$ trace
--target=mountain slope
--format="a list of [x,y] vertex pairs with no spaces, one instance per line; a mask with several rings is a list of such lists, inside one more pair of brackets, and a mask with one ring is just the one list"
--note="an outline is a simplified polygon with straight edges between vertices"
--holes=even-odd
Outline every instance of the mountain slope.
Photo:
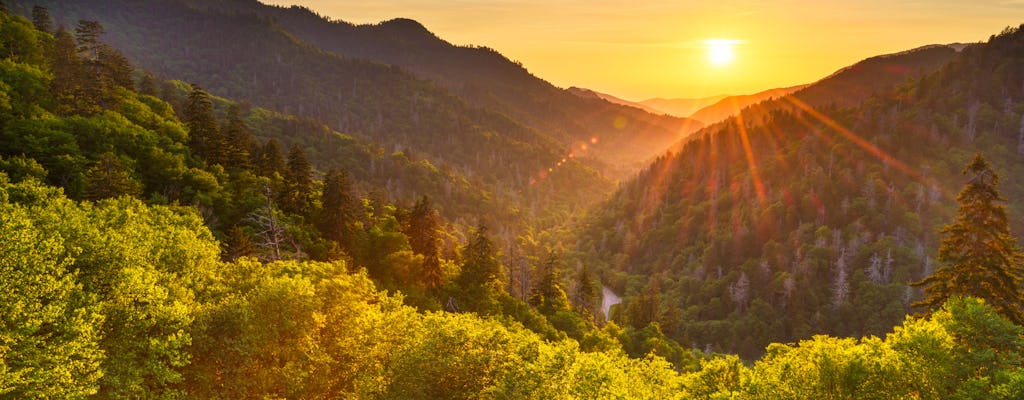
[[[12,9],[26,12],[34,4],[44,4],[59,23],[94,18],[107,27],[106,39],[141,67],[165,76],[196,82],[212,93],[242,100],[277,111],[318,120],[340,131],[375,144],[385,153],[400,153],[414,160],[425,159],[438,168],[454,171],[489,193],[485,211],[514,206],[537,210],[539,205],[570,205],[587,203],[600,196],[608,186],[605,180],[578,158],[570,159],[554,168],[570,152],[565,144],[497,112],[473,106],[434,84],[394,66],[344,57],[309,45],[266,18],[252,13],[229,13],[209,8],[196,8],[183,1],[113,1],[88,0],[75,2],[38,1],[13,3]],[[410,200],[421,193],[407,193]]]
[[575,87],[571,87],[565,90],[579,97],[586,98],[602,99],[612,103],[641,109],[655,115],[670,114],[656,108],[648,106],[642,103],[629,101],[609,94],[597,92],[590,89]]
[[318,48],[348,57],[377,61],[401,67],[433,81],[473,105],[499,111],[557,140],[564,145],[579,145],[597,137],[604,145],[590,146],[589,153],[612,165],[614,172],[628,174],[676,141],[699,128],[701,124],[686,119],[652,114],[616,104],[578,97],[530,74],[520,63],[509,60],[492,48],[455,46],[437,37],[416,21],[398,18],[373,25],[354,25],[340,21],[329,21],[303,7],[282,8],[262,5],[254,0],[230,0],[218,2],[192,2],[197,7],[253,14],[268,19],[297,38]]
[[708,125],[716,123],[737,114],[741,110],[751,105],[774,98],[779,98],[790,94],[808,86],[809,85],[798,85],[793,87],[770,89],[749,95],[727,96],[710,105],[705,106],[690,114],[690,118],[696,119]]
[[694,99],[673,99],[655,98],[644,100],[639,103],[671,115],[694,118],[691,115],[703,108],[711,105],[729,96],[725,95],[714,96]]
[[[851,101],[864,93],[881,92],[851,107],[793,105],[766,111],[760,121],[732,119],[706,129],[676,152],[659,159],[593,213],[581,239],[580,253],[594,255],[586,261],[601,266],[604,281],[626,297],[617,319],[635,327],[655,321],[672,337],[692,340],[695,346],[756,357],[768,341],[792,342],[819,333],[850,335],[880,334],[901,321],[919,292],[907,285],[934,270],[939,228],[949,220],[955,207],[954,197],[965,180],[959,171],[977,150],[985,153],[1001,177],[1014,232],[1024,230],[1024,144],[1024,31],[1014,29],[957,53],[950,49],[925,49],[941,58],[952,53],[953,59],[931,74],[895,88],[880,90],[872,83],[831,104]],[[808,102],[827,100],[818,96],[850,85],[828,85],[803,89]],[[869,80],[876,68],[846,70],[822,82],[853,74]],[[870,62],[879,67],[890,61],[883,58]]]

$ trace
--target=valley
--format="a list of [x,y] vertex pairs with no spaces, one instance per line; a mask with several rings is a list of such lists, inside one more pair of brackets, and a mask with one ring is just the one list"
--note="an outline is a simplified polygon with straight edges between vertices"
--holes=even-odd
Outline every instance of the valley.
[[[354,24],[301,6],[282,7],[249,0],[4,0],[0,21],[0,265],[0,398],[824,398],[1019,398],[1024,395],[1024,270],[1017,236],[1024,224],[1024,28],[1006,28],[982,42],[929,45],[867,58],[804,84],[755,92],[631,101],[596,89],[557,86],[491,47],[453,44],[417,20],[396,16],[378,23]],[[747,41],[713,38],[709,63],[724,71]]]

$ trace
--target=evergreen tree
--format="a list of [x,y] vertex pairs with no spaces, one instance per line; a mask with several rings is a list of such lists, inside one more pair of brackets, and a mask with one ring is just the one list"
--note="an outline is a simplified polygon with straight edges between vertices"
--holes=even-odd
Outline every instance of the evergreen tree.
[[318,222],[320,230],[325,239],[336,241],[347,253],[352,254],[354,242],[356,214],[358,205],[357,201],[352,194],[351,184],[347,174],[344,170],[335,169],[328,172],[325,176],[321,202],[322,206],[322,212]]
[[539,270],[539,278],[536,285],[532,288],[529,303],[536,308],[543,314],[547,315],[551,315],[558,311],[568,309],[568,300],[564,290],[559,282],[559,272],[561,268],[561,261],[555,252],[550,252],[548,257]]
[[45,7],[37,5],[33,7],[31,12],[33,24],[36,29],[48,33],[53,33],[52,19],[47,8]]
[[[82,63],[82,71],[85,75],[81,79],[84,96],[90,106],[97,106],[101,109],[105,109],[110,96],[110,90],[114,84],[104,64],[104,57],[110,58],[116,51],[111,48],[103,50],[106,46],[101,43],[99,38],[104,32],[102,25],[98,21],[80,20],[75,30],[78,45],[77,49]],[[127,65],[127,60],[122,56],[120,62]],[[124,65],[118,65],[113,69],[122,69]],[[131,68],[129,64],[128,71],[130,81]],[[90,109],[91,113],[99,110]]]
[[303,149],[297,145],[293,145],[289,152],[287,164],[287,168],[285,172],[285,186],[281,194],[280,202],[282,210],[294,214],[307,215],[310,208],[312,189],[312,168],[306,157]]
[[187,99],[183,119],[189,129],[189,144],[195,154],[212,164],[220,164],[223,159],[222,155],[223,143],[214,114],[212,101],[208,93],[196,84],[192,84],[192,89]]
[[584,315],[592,319],[594,314],[595,301],[597,297],[596,289],[589,268],[585,266],[580,269],[576,279],[576,285],[573,300],[578,310]]
[[88,20],[79,20],[74,33],[78,43],[78,50],[82,57],[88,60],[96,60],[99,55],[100,42],[99,38],[104,32],[104,28],[98,21]]
[[969,296],[982,298],[1003,315],[1019,324],[1024,323],[1021,290],[1024,274],[1021,265],[1022,258],[1015,239],[1010,233],[1005,207],[1000,203],[1005,201],[997,190],[998,178],[982,155],[978,153],[964,171],[971,178],[958,196],[959,209],[953,223],[942,229],[943,236],[937,259],[941,264],[931,276],[912,284],[924,287],[925,298],[913,305],[938,310],[946,300],[954,296]]
[[115,154],[108,152],[102,155],[96,164],[86,174],[86,182],[85,197],[90,200],[98,200],[126,195],[136,196],[142,193],[142,187],[132,176],[131,170],[123,165],[120,160]]
[[139,81],[137,90],[140,94],[158,97],[159,95],[157,88],[155,77],[151,73],[147,72],[143,72]]
[[421,266],[421,281],[427,288],[438,288],[443,282],[443,272],[441,268],[439,237],[440,225],[436,212],[431,205],[429,198],[425,194],[415,205],[409,214],[404,224],[404,232],[409,238],[410,245],[413,252],[424,256],[423,262]]
[[100,71],[100,77],[110,83],[130,89],[134,88],[134,83],[132,77],[134,68],[124,55],[112,47],[104,44],[99,46],[97,63]]
[[280,143],[276,138],[270,138],[264,145],[261,150],[256,164],[257,173],[261,176],[272,177],[275,173],[280,174],[284,174],[287,167],[284,158]]
[[228,230],[228,236],[225,243],[227,247],[226,250],[226,259],[233,261],[241,257],[252,256],[256,255],[258,250],[251,238],[242,227],[236,225]]
[[237,103],[231,105],[228,110],[227,117],[227,123],[225,127],[225,141],[227,146],[226,155],[227,167],[234,169],[246,170],[251,168],[251,158],[250,151],[255,145],[255,140],[249,132],[248,128],[241,116],[241,109]]
[[82,84],[82,63],[77,53],[77,50],[73,36],[61,25],[56,31],[50,63],[50,67],[53,72],[50,89],[57,104],[57,113],[66,116],[82,112],[87,107]]
[[500,277],[501,265],[495,253],[493,242],[487,236],[487,228],[481,224],[475,231],[472,240],[462,249],[463,259],[461,266],[461,272],[456,281],[461,291],[459,307],[464,311],[474,311],[485,314],[495,312],[497,306],[496,301],[501,288]]

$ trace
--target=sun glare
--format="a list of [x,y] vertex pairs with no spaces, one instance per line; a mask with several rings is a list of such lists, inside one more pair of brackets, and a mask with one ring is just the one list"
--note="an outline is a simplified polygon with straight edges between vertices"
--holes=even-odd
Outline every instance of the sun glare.
[[731,64],[735,58],[734,47],[741,41],[728,39],[708,39],[704,41],[704,43],[707,50],[708,59],[711,64],[715,66],[725,66]]

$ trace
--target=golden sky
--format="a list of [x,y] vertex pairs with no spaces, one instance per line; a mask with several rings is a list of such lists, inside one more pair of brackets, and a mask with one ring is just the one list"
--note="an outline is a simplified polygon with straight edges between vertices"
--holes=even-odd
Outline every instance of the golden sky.
[[[301,4],[329,18],[360,24],[404,17],[417,20],[441,38],[458,45],[482,45],[494,48],[509,58],[521,62],[530,72],[560,87],[581,86],[636,101],[652,97],[691,98],[723,94],[745,94],[767,89],[813,82],[845,66],[871,56],[901,51],[927,44],[982,41],[1006,27],[1024,24],[1024,0],[863,0],[859,1],[737,0],[701,1],[587,0],[404,0],[384,1],[316,0],[261,0],[265,3],[283,5]],[[719,54],[713,63],[707,45],[709,39],[720,39],[732,45],[731,61]]]

